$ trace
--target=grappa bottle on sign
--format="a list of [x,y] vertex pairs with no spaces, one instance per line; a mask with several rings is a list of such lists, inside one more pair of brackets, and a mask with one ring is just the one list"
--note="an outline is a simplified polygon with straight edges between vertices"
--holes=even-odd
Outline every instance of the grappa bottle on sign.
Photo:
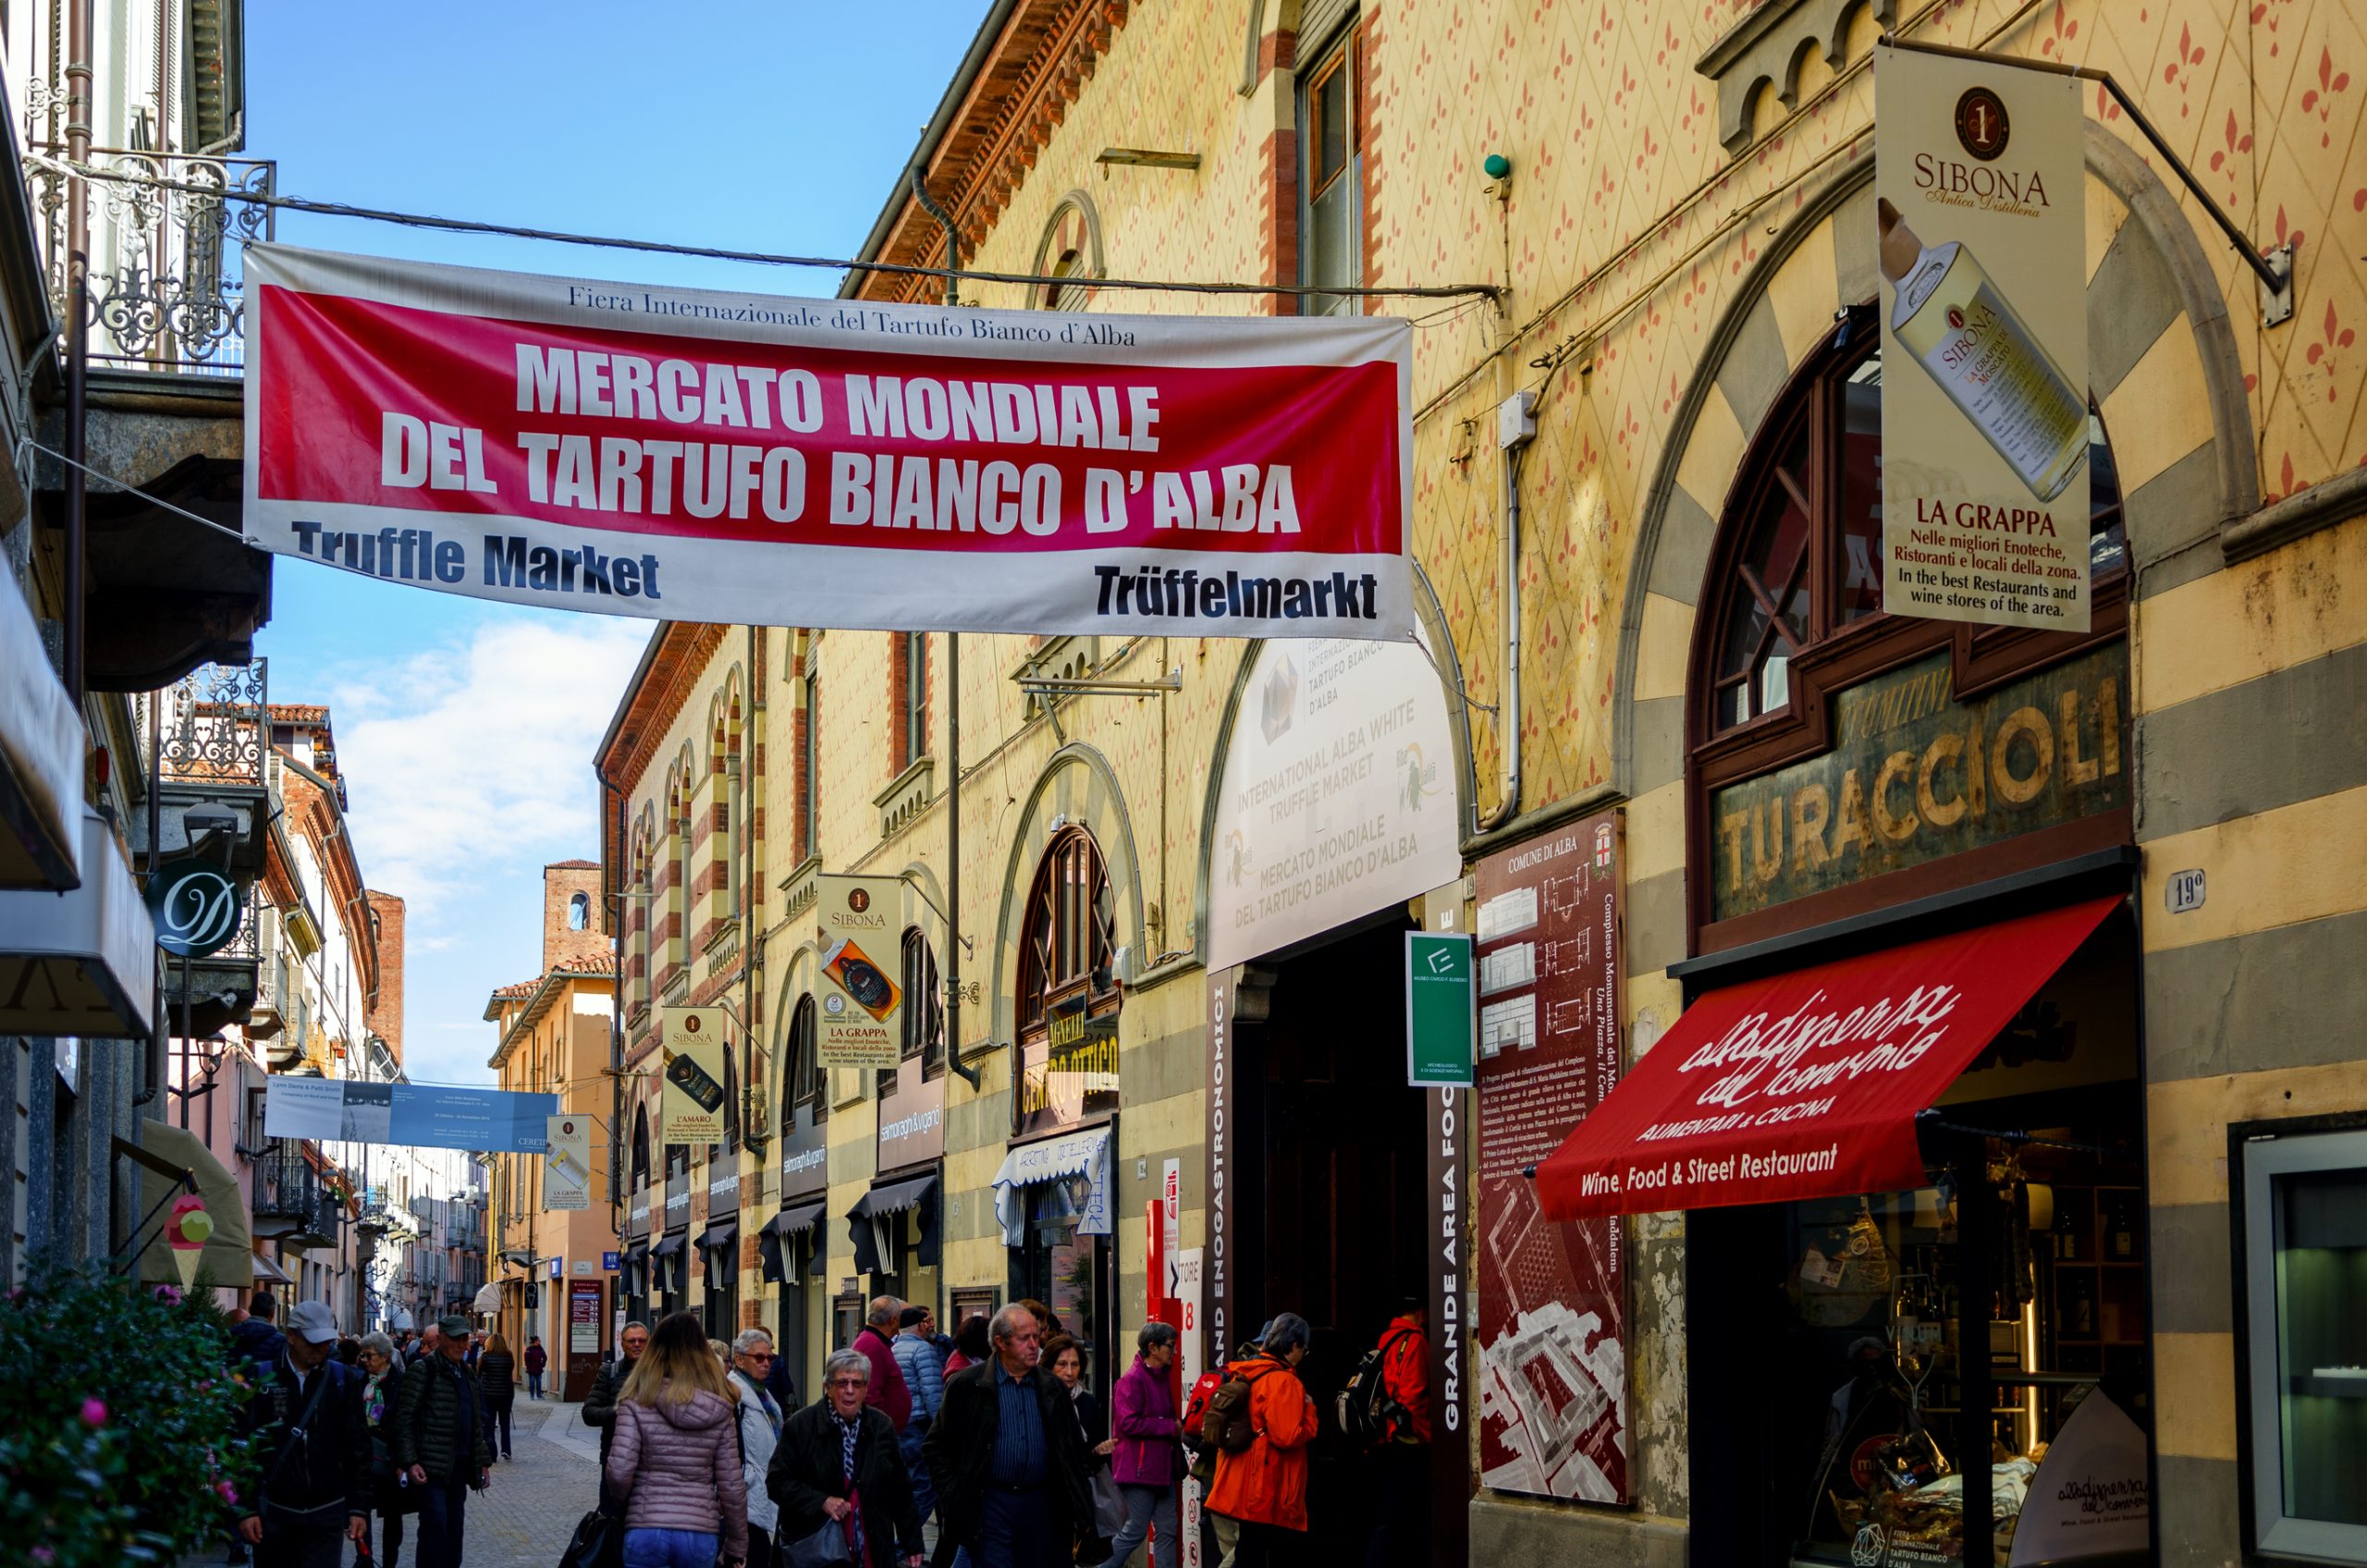
[[2085,398],[1997,288],[1979,262],[1958,240],[1926,248],[1886,199],[1878,203],[1881,266],[1897,290],[1891,323],[1892,332],[2040,500],[2051,499],[2064,489],[2087,454],[2089,422]]

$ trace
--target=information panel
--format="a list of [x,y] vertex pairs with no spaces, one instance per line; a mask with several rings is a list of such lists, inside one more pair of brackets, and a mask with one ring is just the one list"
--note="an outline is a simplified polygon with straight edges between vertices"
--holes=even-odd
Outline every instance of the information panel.
[[1544,1160],[1614,1086],[1620,1072],[1620,821],[1607,813],[1482,861],[1476,866],[1478,1023],[1476,1257],[1482,1483],[1495,1489],[1600,1503],[1629,1500],[1625,1265],[1621,1221],[1549,1222],[1525,1169]]

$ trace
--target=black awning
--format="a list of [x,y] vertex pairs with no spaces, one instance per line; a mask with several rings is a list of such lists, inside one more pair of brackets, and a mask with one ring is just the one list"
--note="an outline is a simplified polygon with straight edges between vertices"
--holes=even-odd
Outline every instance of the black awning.
[[880,1255],[884,1225],[907,1211],[918,1210],[921,1231],[914,1260],[922,1268],[938,1267],[940,1250],[936,1200],[937,1177],[934,1173],[882,1183],[870,1189],[846,1214],[856,1269],[863,1273],[878,1272],[882,1266]]
[[687,1232],[678,1232],[663,1237],[653,1249],[653,1256],[662,1258],[673,1257],[681,1255],[685,1250],[688,1241]]
[[825,1202],[816,1201],[783,1208],[757,1231],[762,1281],[776,1285],[784,1283],[790,1269],[789,1258],[794,1258],[800,1270],[805,1267],[808,1248],[817,1244],[816,1226],[827,1209]]
[[826,1211],[826,1205],[822,1200],[784,1207],[764,1228],[765,1233],[776,1237],[785,1237],[804,1232],[813,1229]]
[[630,1264],[637,1264],[646,1259],[650,1252],[649,1243],[644,1241],[633,1243],[625,1249],[623,1256],[624,1261]]
[[919,1207],[937,1183],[937,1176],[931,1174],[877,1186],[866,1193],[849,1212],[847,1218],[853,1221],[895,1214]]
[[711,1225],[699,1235],[696,1245],[703,1250],[718,1250],[730,1246],[736,1239],[738,1228],[736,1220],[727,1220]]

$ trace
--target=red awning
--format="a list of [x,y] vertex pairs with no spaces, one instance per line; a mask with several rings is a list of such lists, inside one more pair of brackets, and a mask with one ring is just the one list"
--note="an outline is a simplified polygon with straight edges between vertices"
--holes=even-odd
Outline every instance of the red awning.
[[1919,1187],[1927,1180],[1915,1133],[1915,1118],[1932,1104],[2121,900],[2116,896],[1723,988],[1700,998],[1537,1170],[1543,1211],[1552,1219],[1762,1203]]

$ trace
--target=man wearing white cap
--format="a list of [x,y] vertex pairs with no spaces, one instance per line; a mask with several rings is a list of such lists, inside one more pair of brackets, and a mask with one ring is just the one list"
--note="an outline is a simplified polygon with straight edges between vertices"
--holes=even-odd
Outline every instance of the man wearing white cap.
[[242,1418],[242,1435],[263,1438],[256,1451],[264,1465],[254,1490],[241,1501],[240,1538],[255,1549],[255,1568],[338,1568],[345,1540],[366,1541],[370,1498],[370,1444],[359,1398],[360,1381],[332,1355],[338,1334],[326,1305],[311,1300],[298,1304],[289,1314],[283,1351],[271,1365],[258,1368],[259,1381]]

